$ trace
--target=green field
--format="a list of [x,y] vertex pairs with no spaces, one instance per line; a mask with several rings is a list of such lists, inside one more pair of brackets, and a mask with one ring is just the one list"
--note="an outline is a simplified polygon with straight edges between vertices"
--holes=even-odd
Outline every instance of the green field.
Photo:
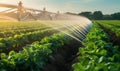
[[50,71],[55,70],[55,68],[59,69],[61,71],[69,71],[73,69],[73,71],[119,71],[120,69],[120,21],[118,20],[95,20],[93,21],[92,22],[92,26],[88,24],[80,24],[79,21],[44,21],[16,22],[10,22],[12,21],[4,22],[0,21],[0,71]]
[[[80,47],[79,50],[78,54],[80,54],[80,55],[78,58],[77,56],[78,62],[74,64],[73,65],[74,71],[119,71],[120,69],[120,44],[119,46],[120,42],[120,21],[118,20],[96,20],[98,21],[93,21],[93,26],[90,31],[87,35],[85,39],[83,41],[83,47]],[[113,43],[116,41],[117,41],[117,44]],[[114,37],[115,36],[117,37]]]
[[120,21],[118,20],[114,20],[116,21],[96,21],[99,23],[109,29],[113,32],[119,37],[120,37]]

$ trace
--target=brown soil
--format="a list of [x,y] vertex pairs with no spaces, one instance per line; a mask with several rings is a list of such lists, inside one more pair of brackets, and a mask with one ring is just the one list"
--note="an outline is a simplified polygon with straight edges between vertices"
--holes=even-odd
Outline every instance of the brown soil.
[[76,58],[78,55],[77,56],[78,49],[81,45],[81,43],[75,40],[69,45],[65,45],[65,46],[58,49],[58,51],[52,54],[52,58],[49,58],[47,63],[43,69],[43,71],[73,71],[72,66],[72,64],[76,62],[77,61]]

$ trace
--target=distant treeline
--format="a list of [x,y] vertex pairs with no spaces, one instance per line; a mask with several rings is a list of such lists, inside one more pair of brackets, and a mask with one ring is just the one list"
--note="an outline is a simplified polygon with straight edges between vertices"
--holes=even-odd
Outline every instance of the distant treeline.
[[[103,14],[102,11],[96,11],[92,12],[86,11],[87,12],[82,12],[77,14],[77,15],[81,15],[86,17],[92,20],[120,20],[120,12],[115,13],[111,14]],[[66,12],[70,14],[76,14],[74,13]]]

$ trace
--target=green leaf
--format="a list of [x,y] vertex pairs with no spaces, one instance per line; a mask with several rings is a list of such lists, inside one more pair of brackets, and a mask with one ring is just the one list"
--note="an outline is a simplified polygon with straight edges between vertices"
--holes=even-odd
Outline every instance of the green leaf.
[[1,53],[1,59],[7,59],[7,55],[5,53]]
[[80,64],[81,63],[77,63],[73,65],[74,71],[85,71],[85,67]]

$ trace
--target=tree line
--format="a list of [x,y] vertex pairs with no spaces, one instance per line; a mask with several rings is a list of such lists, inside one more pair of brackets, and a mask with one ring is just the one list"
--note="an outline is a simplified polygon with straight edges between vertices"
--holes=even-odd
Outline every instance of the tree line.
[[[86,17],[92,20],[120,20],[120,12],[115,13],[111,14],[103,14],[102,11],[96,11],[92,12],[86,11],[87,12],[82,12],[77,14],[77,15],[81,15]],[[74,13],[66,12],[70,14],[76,14]]]
[[101,20],[120,20],[120,12],[115,13],[111,14],[105,14],[105,15],[101,12],[103,11],[94,11],[93,13],[91,12],[82,12],[77,15],[81,15],[84,16],[90,19]]

